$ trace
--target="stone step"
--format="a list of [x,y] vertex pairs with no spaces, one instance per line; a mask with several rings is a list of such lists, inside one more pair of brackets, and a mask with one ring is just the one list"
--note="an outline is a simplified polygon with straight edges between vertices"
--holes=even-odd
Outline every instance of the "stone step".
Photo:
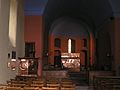
[[81,85],[82,86],[88,85],[89,80],[88,82],[88,76],[87,72],[68,72],[70,78],[77,86]]

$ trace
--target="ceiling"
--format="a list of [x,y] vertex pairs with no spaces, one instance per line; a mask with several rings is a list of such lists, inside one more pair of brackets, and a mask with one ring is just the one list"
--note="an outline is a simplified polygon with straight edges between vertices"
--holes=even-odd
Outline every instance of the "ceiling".
[[95,34],[97,30],[103,26],[103,25],[109,21],[110,21],[116,17],[120,16],[120,0],[25,0],[24,8],[25,14],[26,15],[42,15],[43,17],[45,28],[44,39],[45,37],[44,46],[45,44],[44,49],[48,50],[48,36],[50,28],[52,24],[55,20],[60,18],[62,17],[66,17],[74,19],[80,21],[78,20],[82,21],[88,25],[89,27],[93,32],[93,34]]
[[42,15],[43,13],[48,0],[25,0],[24,9],[26,15]]
[[24,11],[25,9],[25,15],[43,15],[45,19],[45,24],[48,29],[50,28],[50,26],[54,20],[58,18],[67,16],[68,17],[74,18],[78,20],[81,20],[88,24],[91,27],[89,28],[95,29],[100,27],[103,23],[112,19],[114,19],[111,17],[120,16],[120,0],[25,0],[25,5]]

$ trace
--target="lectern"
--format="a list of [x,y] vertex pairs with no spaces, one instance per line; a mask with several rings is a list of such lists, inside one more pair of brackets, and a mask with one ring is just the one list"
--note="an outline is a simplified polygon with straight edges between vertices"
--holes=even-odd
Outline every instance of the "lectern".
[[18,75],[37,75],[38,67],[38,58],[34,58],[24,57],[19,57],[18,70]]

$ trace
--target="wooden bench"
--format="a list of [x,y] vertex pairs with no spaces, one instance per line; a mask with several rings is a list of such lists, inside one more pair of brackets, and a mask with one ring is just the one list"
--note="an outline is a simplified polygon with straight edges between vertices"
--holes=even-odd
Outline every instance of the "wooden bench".
[[117,89],[118,90],[119,87],[119,90],[120,90],[120,77],[114,76],[94,76],[93,79],[93,90],[116,90]]

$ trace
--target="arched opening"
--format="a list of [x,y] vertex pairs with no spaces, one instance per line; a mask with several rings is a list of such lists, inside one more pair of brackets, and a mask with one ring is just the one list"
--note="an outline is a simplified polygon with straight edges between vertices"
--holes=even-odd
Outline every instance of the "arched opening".
[[[63,67],[67,68],[65,67],[72,69],[70,70],[80,71],[80,69],[84,67],[84,71],[86,69],[92,65],[91,59],[88,58],[90,57],[92,58],[93,56],[91,57],[91,53],[94,53],[90,51],[93,46],[92,47],[90,43],[94,44],[93,40],[91,43],[91,39],[93,39],[93,37],[90,37],[90,33],[92,33],[89,27],[81,22],[79,22],[76,20],[69,18],[61,18],[57,20],[52,24],[49,34],[49,56],[48,60],[49,64],[53,65],[54,63],[54,51],[56,50],[60,50],[61,52],[62,61]],[[92,50],[93,52],[93,47]],[[57,44],[57,48],[56,46]]]
[[[52,27],[58,24],[58,23],[53,22],[58,19],[59,22],[61,20],[58,18],[63,17],[70,17],[76,19],[76,20],[84,22],[86,24],[88,24],[84,27],[87,28],[87,32],[89,33],[89,40],[87,40],[88,42],[89,52],[87,52],[87,58],[89,61],[87,62],[89,67],[89,65],[94,67],[94,64],[95,66],[97,60],[96,57],[96,36],[95,38],[97,30],[98,29],[112,17],[113,17],[113,11],[110,3],[109,0],[103,1],[96,1],[94,0],[93,2],[89,1],[79,0],[74,1],[72,0],[55,0],[57,1],[52,0],[48,0],[48,2],[46,6],[44,14],[45,24],[45,30],[44,39],[45,37],[46,41],[44,41],[44,50],[53,50],[49,48],[53,45],[50,43],[52,39],[50,40],[49,41],[50,37],[49,34],[49,30],[52,30],[56,27]],[[52,53],[54,52],[50,51],[50,54],[54,54]],[[81,50],[81,54],[84,54],[83,50],[82,52]],[[82,56],[84,55],[81,55],[82,59],[83,58]],[[52,59],[52,57],[49,58]],[[53,39],[53,34],[52,37]],[[49,60],[52,61],[54,60]],[[103,6],[104,4],[104,8]],[[67,42],[66,40],[65,42]],[[78,45],[77,43],[76,45]],[[90,29],[92,30],[89,30]]]

